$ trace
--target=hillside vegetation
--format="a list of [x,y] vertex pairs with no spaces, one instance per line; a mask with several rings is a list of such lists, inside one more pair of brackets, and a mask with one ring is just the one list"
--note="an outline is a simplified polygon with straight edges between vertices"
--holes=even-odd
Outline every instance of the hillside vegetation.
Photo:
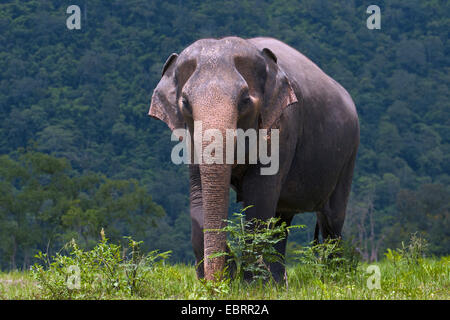
[[[450,255],[450,140],[449,58],[450,2],[437,0],[421,1],[376,1],[381,9],[381,30],[369,30],[366,26],[367,2],[357,0],[343,1],[290,0],[166,1],[130,0],[22,1],[1,1],[0,10],[0,269],[29,269],[38,250],[54,255],[72,238],[84,248],[92,248],[102,227],[115,243],[124,242],[123,235],[144,241],[143,250],[172,250],[170,262],[193,262],[188,203],[188,173],[186,167],[173,165],[170,160],[170,131],[163,123],[146,117],[152,92],[158,82],[163,63],[172,52],[178,52],[199,38],[234,35],[242,37],[269,36],[282,40],[305,54],[351,93],[360,116],[361,140],[344,234],[355,246],[365,261],[380,259],[387,248],[397,248],[415,232],[428,241],[430,253],[439,256]],[[312,239],[315,214],[307,213],[295,219],[294,223],[307,224],[307,229],[292,234],[289,250]],[[79,5],[82,13],[80,30],[68,30],[66,8],[72,4]],[[397,297],[402,288],[394,266],[385,265],[395,284],[384,295]],[[172,267],[164,271],[174,279],[193,279],[192,271]],[[434,262],[430,262],[423,274],[431,281]],[[345,296],[350,292],[343,286],[337,286],[330,297],[340,292]],[[168,297],[182,295],[177,290],[164,293]],[[292,268],[293,280],[298,269]],[[239,207],[233,203],[231,211]]]

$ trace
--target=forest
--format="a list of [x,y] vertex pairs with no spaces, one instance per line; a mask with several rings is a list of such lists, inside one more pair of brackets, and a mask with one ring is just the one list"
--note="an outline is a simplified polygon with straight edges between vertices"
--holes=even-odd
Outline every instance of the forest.
[[[29,269],[38,251],[54,254],[73,238],[84,248],[90,248],[99,240],[102,227],[112,242],[124,242],[127,235],[142,242],[145,250],[171,250],[171,262],[194,262],[190,239],[188,167],[170,162],[170,131],[165,124],[147,116],[152,92],[160,78],[162,66],[171,52],[179,52],[198,39],[234,35],[244,38],[267,36],[280,39],[304,54],[349,91],[358,109],[361,132],[361,139],[343,237],[352,242],[364,261],[381,260],[387,249],[399,247],[415,233],[428,241],[430,255],[441,256],[450,254],[450,103],[449,95],[450,69],[450,2],[442,0],[376,1],[381,10],[381,29],[368,29],[366,8],[372,3],[359,0],[332,1],[320,0],[189,0],[185,1],[157,0],[70,0],[11,0],[0,3],[0,270]],[[305,224],[307,228],[291,233],[288,250],[311,241],[314,233],[315,213],[305,213],[294,218],[294,224]],[[81,8],[81,29],[69,30],[66,25],[67,7],[74,4]],[[230,213],[240,209],[231,193]]]

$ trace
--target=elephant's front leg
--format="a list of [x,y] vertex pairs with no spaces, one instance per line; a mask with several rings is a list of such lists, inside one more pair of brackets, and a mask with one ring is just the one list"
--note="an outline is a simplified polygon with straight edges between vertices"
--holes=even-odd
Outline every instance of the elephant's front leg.
[[[267,220],[273,217],[276,217],[276,211],[281,189],[280,175],[268,176],[261,175],[258,167],[251,169],[246,175],[243,182],[243,192],[242,194],[244,207],[251,206],[253,207],[246,209],[246,219],[249,221],[254,218],[262,220]],[[282,263],[271,263],[270,266],[271,273],[276,281],[281,281],[283,278],[285,269]],[[275,246],[276,250],[281,254],[284,255],[286,241],[284,241]],[[250,275],[246,273],[245,278],[249,279]]]
[[202,199],[202,192],[200,176],[199,170],[199,166],[194,164],[189,165],[190,175],[190,205],[191,227],[191,238],[193,249],[196,259],[196,272],[198,278],[204,278],[204,268],[203,264],[204,250],[204,241],[203,222]]

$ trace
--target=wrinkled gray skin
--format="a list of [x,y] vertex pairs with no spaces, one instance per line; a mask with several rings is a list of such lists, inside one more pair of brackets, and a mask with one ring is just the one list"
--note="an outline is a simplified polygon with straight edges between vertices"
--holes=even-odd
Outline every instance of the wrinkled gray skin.
[[[195,42],[178,55],[172,54],[166,62],[161,80],[153,93],[149,115],[165,122],[172,129],[189,127],[193,139],[193,121],[203,120],[203,130],[213,128],[221,130],[225,138],[225,129],[263,129],[278,128],[280,132],[279,156],[280,160],[279,171],[274,175],[260,175],[260,165],[190,164],[190,209],[192,221],[192,242],[197,262],[213,253],[226,250],[226,234],[205,230],[222,228],[227,217],[230,185],[235,189],[238,201],[242,201],[244,206],[255,205],[246,212],[247,218],[267,219],[276,216],[289,225],[294,215],[303,212],[317,212],[315,239],[321,233],[323,238],[340,238],[342,230],[359,140],[359,123],[354,103],[345,89],[299,52],[278,40],[270,38],[257,38],[245,40],[237,37],[229,37],[221,39],[203,39]],[[224,257],[207,259],[197,267],[197,275],[212,280],[214,273],[223,269],[225,263]],[[282,280],[285,271],[281,264],[272,264],[271,270],[275,280]],[[286,240],[276,247],[280,253],[285,254]]]

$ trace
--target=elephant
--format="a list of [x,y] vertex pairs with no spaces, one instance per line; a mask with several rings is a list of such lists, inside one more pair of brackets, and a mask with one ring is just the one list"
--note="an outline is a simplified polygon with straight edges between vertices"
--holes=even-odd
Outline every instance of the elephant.
[[[195,143],[194,122],[202,121],[202,131],[213,128],[223,132],[229,129],[278,129],[279,139],[278,148],[279,166],[276,174],[262,175],[260,169],[264,166],[258,159],[257,163],[189,163],[190,191],[191,240],[197,263],[197,277],[213,280],[216,273],[225,269],[225,256],[209,258],[212,253],[227,251],[226,233],[217,231],[225,226],[228,213],[230,187],[235,190],[237,199],[244,207],[251,206],[246,212],[246,219],[258,218],[264,220],[275,217],[289,226],[296,213],[316,212],[315,240],[319,240],[319,231],[324,239],[337,239],[341,237],[359,142],[359,121],[355,105],[349,93],[337,82],[326,74],[314,63],[294,48],[274,38],[262,37],[248,39],[232,36],[218,39],[200,39],[188,46],[179,54],[173,53],[164,64],[161,79],[153,92],[148,116],[164,121],[172,131],[183,128],[190,132],[191,143]],[[275,263],[269,267],[275,281],[285,278],[284,263]],[[284,255],[286,248],[286,238],[275,246],[278,252]]]

